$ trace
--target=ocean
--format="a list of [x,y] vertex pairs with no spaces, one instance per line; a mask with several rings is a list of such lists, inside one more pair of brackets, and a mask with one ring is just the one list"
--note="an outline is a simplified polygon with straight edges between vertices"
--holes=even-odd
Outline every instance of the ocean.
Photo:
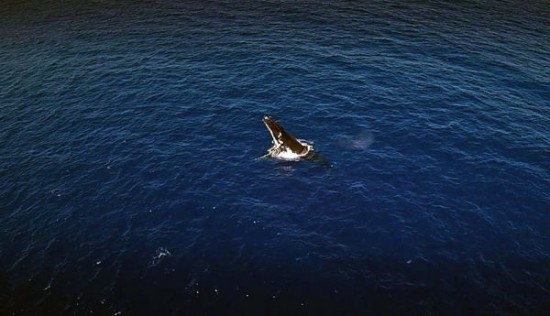
[[[214,1],[40,1],[4,2],[0,8],[0,315],[543,315],[550,310],[550,7],[549,1],[425,1],[292,1],[288,0]],[[270,114],[294,136],[313,142],[320,159],[287,162],[261,158],[271,146],[271,137],[261,120]]]

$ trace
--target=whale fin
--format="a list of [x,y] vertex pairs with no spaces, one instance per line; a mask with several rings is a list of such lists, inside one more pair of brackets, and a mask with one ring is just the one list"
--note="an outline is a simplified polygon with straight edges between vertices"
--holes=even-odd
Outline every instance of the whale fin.
[[296,138],[289,133],[278,123],[272,118],[268,116],[263,117],[263,121],[271,135],[274,145],[273,149],[280,149],[280,151],[291,152],[295,154],[301,156],[309,153],[310,147],[296,139]]

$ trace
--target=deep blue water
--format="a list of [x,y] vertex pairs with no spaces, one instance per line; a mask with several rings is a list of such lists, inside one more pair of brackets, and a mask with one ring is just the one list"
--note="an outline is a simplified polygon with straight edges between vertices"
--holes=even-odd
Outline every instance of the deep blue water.
[[[0,8],[0,315],[229,315],[500,314],[545,314],[550,306],[550,3],[541,1],[256,1],[38,1],[4,4]],[[272,144],[261,118],[270,113],[294,135],[313,142],[325,161],[283,162],[259,159]]]

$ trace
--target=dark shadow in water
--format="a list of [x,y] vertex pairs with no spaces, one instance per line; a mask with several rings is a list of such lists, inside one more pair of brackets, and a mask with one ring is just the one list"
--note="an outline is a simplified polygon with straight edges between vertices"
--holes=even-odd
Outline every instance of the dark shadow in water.
[[[549,264],[548,260],[505,258],[490,264],[479,262],[456,262],[443,259],[433,262],[417,259],[406,261],[393,257],[372,259],[334,260],[310,269],[296,269],[284,263],[271,261],[269,265],[248,261],[227,263],[224,258],[207,255],[194,264],[179,263],[176,270],[164,263],[142,270],[129,269],[120,273],[106,304],[86,298],[101,290],[83,280],[73,280],[81,283],[81,293],[71,293],[71,300],[62,293],[64,289],[46,288],[47,282],[33,280],[12,290],[5,277],[0,275],[0,315],[74,315],[87,314],[102,315],[181,315],[363,315],[367,314],[446,315],[486,315],[493,314],[544,315],[550,306],[548,291],[550,281],[547,274]],[[531,276],[521,274],[526,267],[538,273]],[[470,275],[471,265],[478,266],[476,275]]]

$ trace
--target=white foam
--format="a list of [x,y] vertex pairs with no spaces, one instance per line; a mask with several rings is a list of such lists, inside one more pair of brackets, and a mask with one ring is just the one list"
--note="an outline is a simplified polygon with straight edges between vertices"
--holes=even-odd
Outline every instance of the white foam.
[[289,160],[293,161],[295,160],[299,160],[301,156],[293,152],[286,150],[288,151],[283,151],[278,154],[277,157],[278,158],[284,160]]
[[[287,148],[285,151],[281,151],[274,156],[273,157],[277,159],[288,161],[297,161],[311,153],[313,151],[313,147],[310,143],[300,139],[301,140],[298,140],[302,145],[307,147],[307,151],[306,152],[302,154],[298,154],[294,152]],[[280,146],[275,146],[268,151],[270,152],[276,152],[277,150]]]

